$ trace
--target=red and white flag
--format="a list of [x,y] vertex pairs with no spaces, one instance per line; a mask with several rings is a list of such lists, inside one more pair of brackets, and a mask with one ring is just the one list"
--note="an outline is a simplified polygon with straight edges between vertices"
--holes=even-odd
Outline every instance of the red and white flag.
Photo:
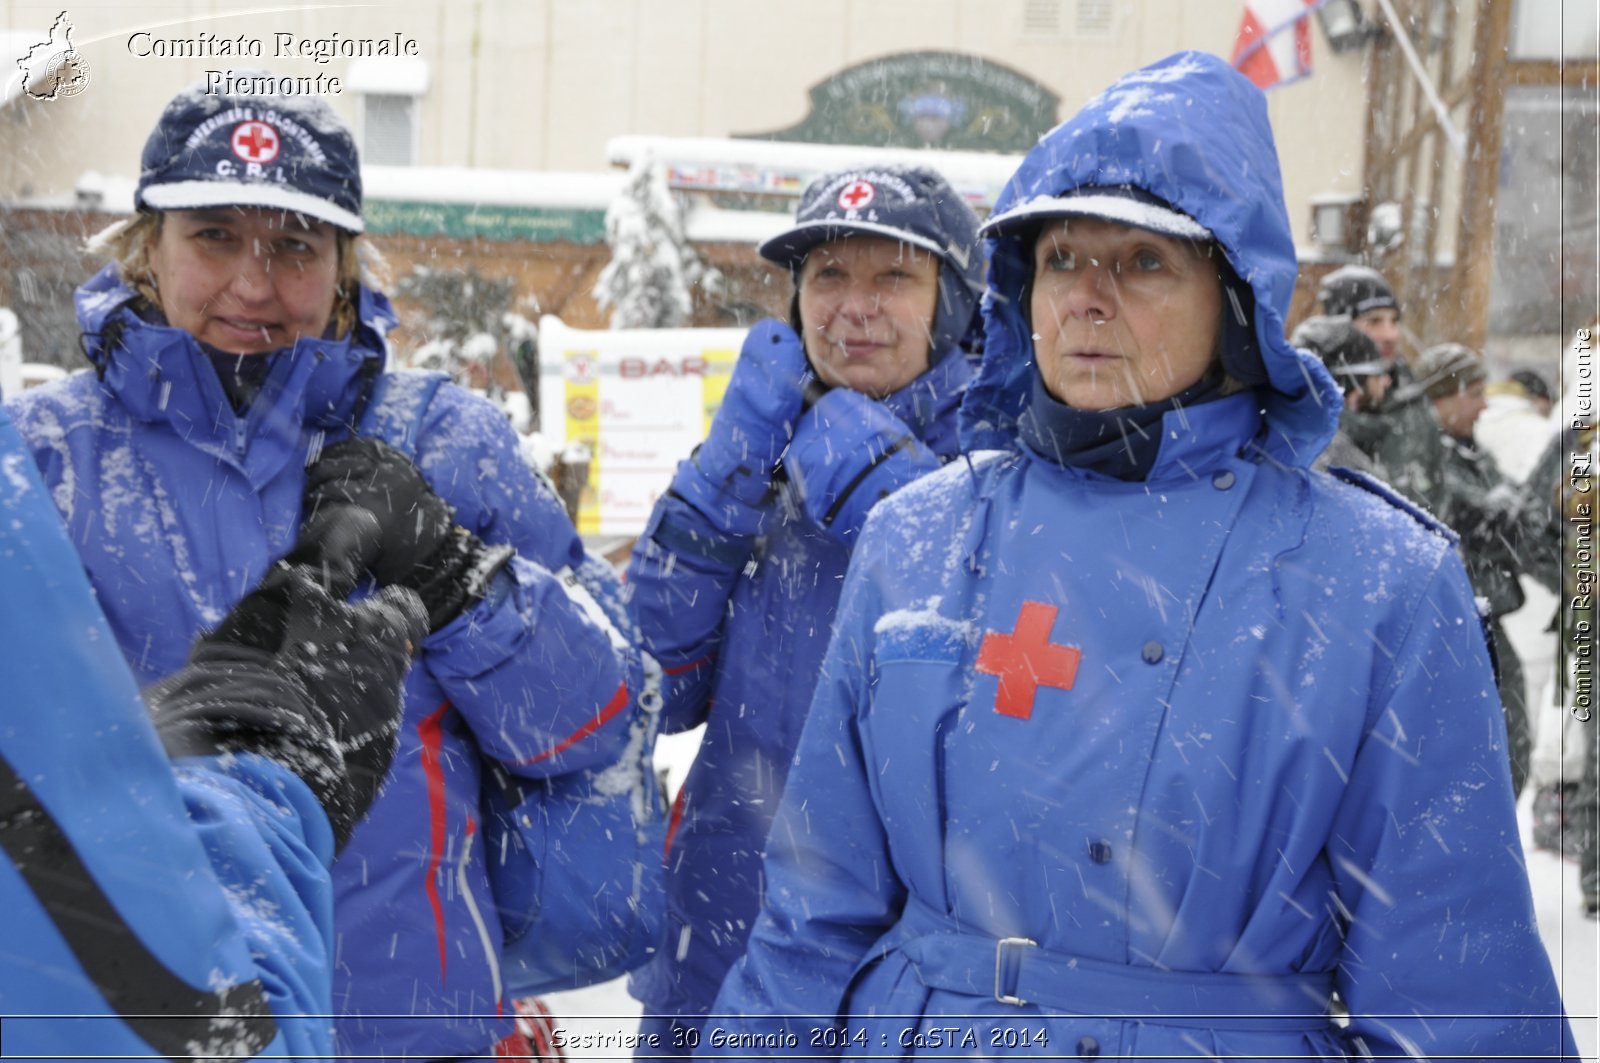
[[1242,22],[1236,40],[1231,64],[1262,89],[1267,90],[1291,83],[1309,75],[1312,71],[1311,39],[1309,16],[1324,0],[1246,0]]

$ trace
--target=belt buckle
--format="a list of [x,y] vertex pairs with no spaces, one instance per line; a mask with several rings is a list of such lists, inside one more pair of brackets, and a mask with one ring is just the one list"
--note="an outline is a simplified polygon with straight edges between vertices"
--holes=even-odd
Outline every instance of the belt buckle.
[[[1005,937],[997,941],[995,953],[995,976],[994,997],[1000,1003],[1015,1006],[1023,1006],[1028,1002],[1021,997],[1003,991],[1005,984],[1006,960],[1005,956],[1007,946],[1037,948],[1037,941],[1022,937]],[[1016,987],[1016,977],[1009,980],[1012,988]]]

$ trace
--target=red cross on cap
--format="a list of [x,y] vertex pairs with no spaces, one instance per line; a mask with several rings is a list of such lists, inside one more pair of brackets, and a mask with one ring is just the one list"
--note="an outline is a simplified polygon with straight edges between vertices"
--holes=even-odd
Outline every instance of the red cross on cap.
[[1072,689],[1081,656],[1079,649],[1050,643],[1050,632],[1059,611],[1057,607],[1024,600],[1012,634],[993,631],[985,635],[975,667],[978,672],[999,677],[995,708],[998,713],[1025,720],[1030,719],[1037,688],[1042,685],[1064,690]]
[[875,197],[875,188],[872,184],[859,179],[850,183],[839,193],[837,201],[840,207],[846,210],[859,210],[870,204]]
[[281,141],[277,131],[271,126],[263,122],[251,120],[242,122],[233,129],[230,142],[232,149],[238,157],[249,163],[264,164],[272,162],[278,155]]

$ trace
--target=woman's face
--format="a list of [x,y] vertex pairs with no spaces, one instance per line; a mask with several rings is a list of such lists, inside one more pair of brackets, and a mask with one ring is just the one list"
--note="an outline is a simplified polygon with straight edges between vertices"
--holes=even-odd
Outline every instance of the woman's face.
[[168,323],[223,351],[245,355],[267,353],[291,345],[302,336],[322,336],[334,308],[338,270],[337,229],[327,223],[278,209],[221,207],[198,210],[165,212],[149,258],[160,305]]
[[932,329],[938,298],[938,259],[927,251],[886,237],[854,236],[823,242],[808,254],[800,270],[798,298],[804,346],[814,369],[827,385],[849,387],[878,399],[904,387],[929,368]]
[[1084,410],[1105,410],[1165,400],[1200,380],[1215,358],[1221,320],[1222,293],[1217,264],[1193,243],[1101,219],[1071,218],[1044,227],[1035,244],[1031,312],[1036,356],[1046,388],[1058,401]]

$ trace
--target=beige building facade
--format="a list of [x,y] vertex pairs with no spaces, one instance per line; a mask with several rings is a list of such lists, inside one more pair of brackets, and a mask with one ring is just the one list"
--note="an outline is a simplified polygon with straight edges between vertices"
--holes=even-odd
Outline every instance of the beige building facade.
[[[162,105],[178,89],[211,76],[213,85],[252,68],[295,79],[309,88],[338,86],[328,98],[360,130],[370,161],[511,171],[605,171],[607,141],[623,134],[715,138],[760,134],[793,126],[807,117],[809,89],[848,68],[881,57],[926,50],[976,56],[1035,81],[1059,97],[1058,121],[1123,72],[1182,48],[1232,54],[1239,13],[1209,0],[820,0],[804,4],[759,0],[392,0],[382,4],[254,14],[262,5],[234,1],[71,6],[72,43],[87,64],[88,82],[76,96],[44,102],[11,92],[0,117],[0,198],[13,202],[69,200],[85,172],[126,181],[136,177],[139,148]],[[1297,240],[1308,245],[1312,198],[1358,193],[1362,148],[1364,51],[1336,54],[1317,36],[1314,77],[1274,92],[1269,98]],[[14,0],[0,5],[10,49],[47,33],[63,8]]]
[[[603,213],[622,185],[622,167],[648,147],[686,197],[690,238],[734,283],[722,305],[697,305],[694,324],[735,324],[786,305],[785,285],[754,254],[811,173],[854,153],[842,143],[877,150],[914,127],[938,148],[966,147],[965,155],[928,154],[978,206],[1015,154],[975,155],[956,135],[1017,119],[1004,153],[1014,153],[1123,73],[1182,48],[1232,56],[1244,0],[670,0],[394,0],[275,11],[249,0],[75,3],[0,0],[0,224],[0,304],[19,307],[28,349],[67,350],[72,331],[68,298],[82,267],[62,260],[86,228],[130,207],[142,144],[166,100],[196,81],[227,89],[258,70],[296,90],[321,91],[355,128],[364,156],[369,232],[402,273],[430,263],[466,263],[515,279],[523,308],[594,328],[605,321],[589,292],[606,256]],[[1543,349],[1594,301],[1592,161],[1584,131],[1594,124],[1600,18],[1591,0],[1330,0],[1325,9],[1359,13],[1367,31],[1335,50],[1319,17],[1311,19],[1312,75],[1268,93],[1291,224],[1304,269],[1291,323],[1310,311],[1319,274],[1361,252],[1418,300],[1413,347],[1451,337],[1460,321],[1506,363],[1544,360]],[[965,71],[1015,108],[951,105],[940,71]],[[860,123],[849,129],[819,121],[819,100],[854,91]],[[913,96],[956,111],[908,118]],[[1387,248],[1369,244],[1369,220],[1388,221]],[[922,81],[873,79],[889,68],[925,72]],[[1466,285],[1463,270],[1490,269],[1495,278]],[[33,99],[37,86],[61,87],[52,99]],[[734,192],[708,190],[713,184],[732,174]]]

